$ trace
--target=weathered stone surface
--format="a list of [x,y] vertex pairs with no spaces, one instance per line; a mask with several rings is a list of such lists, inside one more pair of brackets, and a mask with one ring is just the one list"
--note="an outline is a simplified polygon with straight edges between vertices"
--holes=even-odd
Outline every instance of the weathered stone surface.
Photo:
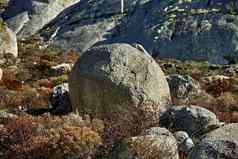
[[216,128],[220,126],[219,120],[217,118],[215,114],[206,109],[199,106],[173,106],[161,116],[160,123],[162,127],[165,127],[173,131],[185,131],[192,137],[197,137]]
[[181,152],[185,153],[187,156],[191,150],[194,146],[194,145],[193,141],[185,131],[178,131],[174,133],[174,137],[176,138],[178,146],[178,150]]
[[129,13],[133,13],[136,7],[139,3],[141,4],[146,3],[146,1],[136,0],[130,0],[124,1],[124,14],[121,14],[121,0],[98,0],[96,1],[92,0],[90,1],[82,1],[77,5],[73,8],[68,11],[63,13],[50,25],[48,27],[50,31],[47,32],[43,30],[42,33],[43,37],[44,37],[53,44],[64,49],[73,49],[81,53],[82,53],[94,45],[103,43],[107,41],[113,42],[113,39],[117,39],[117,34],[121,34],[126,31],[126,27],[120,27],[121,24],[127,23],[125,16],[129,14]]
[[[79,2],[81,0],[47,0],[49,1],[43,0],[21,0],[23,1],[16,0],[12,0],[9,4],[9,5],[3,15],[4,19],[11,19],[11,23],[13,23],[12,27],[14,27],[14,30],[18,30],[18,34],[17,34],[19,38],[23,38],[28,37],[34,34],[44,27],[47,24],[53,20],[59,14],[67,8]],[[26,20],[26,13],[24,13],[24,16],[20,15],[24,12],[27,12],[30,19]],[[25,22],[20,21],[21,17],[22,18],[26,21]],[[14,24],[19,23],[20,27]],[[14,19],[11,18],[15,17]]]
[[164,128],[154,127],[147,131],[148,132],[139,136],[133,137],[124,141],[124,142],[120,144],[119,144],[117,148],[116,146],[112,154],[112,159],[127,159],[142,158],[159,159],[157,158],[164,159],[178,159],[178,153],[176,140],[173,135],[173,134],[168,131],[168,130]]
[[205,136],[201,142],[197,145],[195,147],[191,153],[188,158],[191,159],[237,159],[238,157],[238,123],[233,123],[235,124],[231,124],[225,125],[225,126],[215,130]]
[[15,59],[18,55],[18,49],[16,36],[1,20],[0,18],[0,60],[6,57],[7,56],[13,56]]
[[188,75],[182,76],[184,75],[173,74],[166,77],[169,85],[172,98],[174,102],[178,101],[181,105],[181,103],[186,104],[186,102],[190,101],[192,97],[198,96],[201,91],[201,88],[199,82],[195,81],[193,78]]
[[22,12],[24,13],[19,13],[19,14],[7,20],[6,21],[7,24],[9,28],[17,34],[22,29],[26,23],[30,20],[27,12]]
[[[153,0],[141,9],[138,9],[133,16],[130,24],[132,32],[131,33],[135,36],[139,31],[140,33],[137,40],[141,41],[147,49],[158,54],[159,57],[171,57],[181,59],[207,60],[213,63],[227,63],[231,60],[237,59],[237,49],[238,29],[237,25],[238,17],[232,14],[237,12],[237,6],[233,4],[233,1],[188,1],[190,2],[177,0],[171,1],[163,0],[159,1]],[[133,19],[140,19],[139,23],[142,24],[139,30],[136,29],[132,30],[135,26],[137,29],[138,21]]]
[[[16,0],[12,0],[3,16],[6,19],[12,18],[25,12],[27,12],[30,19],[27,23],[20,22],[19,25],[12,25],[18,33],[18,37],[27,37],[35,33],[44,27],[40,32],[46,42],[65,49],[73,49],[82,53],[92,46],[102,44],[109,43],[122,42],[131,44],[137,42],[141,43],[149,53],[163,57],[169,57],[187,60],[208,60],[209,62],[221,64],[233,63],[238,60],[238,29],[237,25],[238,21],[238,15],[237,2],[220,0],[222,1],[185,1],[175,0],[171,1],[163,0],[129,0],[125,1],[124,15],[120,13],[121,6],[119,0],[96,0],[98,1],[74,0],[69,1],[57,0],[44,1],[36,0],[23,0],[20,2]],[[13,18],[11,23],[16,23],[20,18]]]
[[111,44],[109,45],[104,45],[92,48],[80,57],[73,69],[69,81],[70,95],[74,110],[78,109],[81,113],[105,113],[114,111],[119,112],[132,108],[139,109],[145,107],[156,110],[147,110],[157,112],[158,110],[165,111],[170,101],[170,96],[168,84],[162,71],[159,66],[150,55],[146,54],[127,44]]

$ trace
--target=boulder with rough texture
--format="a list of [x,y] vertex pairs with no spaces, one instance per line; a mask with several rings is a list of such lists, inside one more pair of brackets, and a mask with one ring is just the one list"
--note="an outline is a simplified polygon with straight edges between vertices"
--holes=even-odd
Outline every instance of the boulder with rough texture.
[[154,127],[150,129],[144,134],[130,138],[119,144],[115,147],[112,153],[112,159],[132,159],[136,158],[143,159],[173,159],[178,159],[178,153],[176,140],[173,135],[173,134],[168,131],[167,129],[158,127]]
[[173,106],[162,115],[160,119],[160,123],[162,127],[165,127],[173,131],[185,131],[192,137],[197,137],[214,129],[220,126],[219,120],[217,118],[215,114],[204,108],[199,106]]
[[235,124],[231,124],[225,125],[225,126],[213,131],[205,136],[200,143],[195,146],[193,150],[190,154],[188,158],[189,159],[237,159],[238,157],[238,123],[233,123]]
[[18,56],[18,50],[17,41],[15,33],[12,32],[1,20],[0,18],[0,60],[4,60],[2,59],[7,57],[5,56],[11,56],[15,58]]
[[[20,0],[22,1],[16,0],[11,0],[6,10],[3,14],[4,19],[6,20],[11,18],[11,23],[12,23],[11,27],[19,33],[17,34],[19,38],[23,38],[28,37],[36,33],[55,18],[63,11],[67,8],[79,2],[81,0]],[[28,21],[27,17],[24,12],[28,12],[27,13],[29,17]],[[24,22],[20,20],[24,18]],[[15,25],[18,23],[20,25]],[[21,26],[21,28],[18,27]]]
[[191,150],[194,146],[194,145],[193,141],[185,131],[178,131],[174,133],[174,137],[176,138],[178,146],[178,150],[181,152],[182,152],[187,155],[188,155]]
[[174,74],[172,75],[167,76],[167,80],[169,85],[172,98],[175,101],[181,102],[184,104],[189,101],[190,101],[192,97],[199,95],[200,91],[201,93],[201,88],[199,82],[195,81],[193,78],[188,75],[183,76],[183,75]]
[[72,71],[72,73],[69,79],[69,85],[70,95],[74,111],[77,109],[82,113],[87,113],[91,114],[98,113],[121,112],[126,111],[133,109],[151,112],[157,112],[166,110],[168,105],[170,102],[170,94],[168,84],[162,71],[159,66],[150,55],[144,53],[133,47],[128,44],[123,44],[115,43],[117,44],[104,45],[96,47],[90,49],[79,58]]

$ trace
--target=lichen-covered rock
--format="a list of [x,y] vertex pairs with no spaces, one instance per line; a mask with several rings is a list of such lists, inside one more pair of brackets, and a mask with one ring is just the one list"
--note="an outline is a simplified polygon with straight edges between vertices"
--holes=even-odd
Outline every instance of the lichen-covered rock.
[[200,143],[195,146],[193,150],[190,154],[188,158],[189,159],[237,159],[238,157],[238,123],[233,123],[235,124],[231,124],[225,125],[225,126],[215,130],[205,136]]
[[162,71],[159,66],[150,55],[146,54],[127,44],[112,44],[108,45],[103,45],[96,47],[90,49],[79,58],[72,71],[72,73],[69,79],[69,85],[70,95],[74,111],[77,109],[82,113],[99,113],[122,112],[132,109],[142,109],[149,112],[157,112],[166,110],[168,105],[170,102],[170,94],[168,84]]
[[[5,20],[18,16],[18,17],[11,20],[11,22],[15,25],[11,25],[12,29],[18,31],[18,34],[17,34],[19,38],[25,38],[30,36],[34,34],[44,27],[47,24],[53,20],[59,14],[67,8],[79,2],[81,0],[49,0],[45,1],[39,0],[12,0],[6,10],[3,14],[3,16]],[[25,16],[22,16],[18,15],[24,12],[27,12],[30,20],[26,20],[26,13],[22,14]],[[25,19],[24,22],[20,21],[21,18]],[[13,23],[19,23],[19,26],[15,24]],[[18,27],[21,26],[21,29]]]
[[132,159],[136,158],[143,159],[149,158],[150,159],[178,159],[178,152],[176,140],[173,135],[173,134],[168,131],[168,130],[164,128],[154,127],[149,130],[144,134],[127,139],[115,147],[111,156],[112,159]]
[[168,76],[167,75],[167,79],[170,89],[171,96],[173,100],[173,102],[177,103],[177,102],[181,104],[187,104],[185,103],[191,100],[191,98],[192,98],[199,95],[200,92],[201,94],[201,88],[199,82],[195,81],[193,78],[188,75],[182,76],[184,75],[173,74]]
[[1,19],[0,20],[0,60],[4,60],[2,59],[7,57],[5,56],[13,56],[11,57],[16,58],[18,55],[18,50],[17,41],[15,33],[14,33],[6,26],[7,25],[3,23]]
[[[177,0],[171,1],[163,0],[159,1],[153,0],[142,8],[137,10],[133,16],[130,25],[131,27],[130,32],[135,35],[140,32],[138,38],[144,45],[147,49],[157,53],[159,57],[163,57],[176,58],[186,60],[190,59],[199,60],[207,60],[213,63],[229,63],[231,59],[233,61],[238,58],[237,52],[238,26],[237,28],[238,17],[233,13],[237,13],[237,6],[235,1],[223,1],[225,0],[217,1],[183,1]],[[138,21],[141,25],[139,30],[138,30]],[[133,19],[141,19],[139,21]],[[133,30],[135,26],[137,29]]]
[[199,106],[174,106],[169,109],[161,116],[160,121],[161,126],[173,131],[184,131],[188,133],[190,137],[198,137],[205,133],[206,133],[220,126],[219,120],[217,118],[215,114],[204,108]]

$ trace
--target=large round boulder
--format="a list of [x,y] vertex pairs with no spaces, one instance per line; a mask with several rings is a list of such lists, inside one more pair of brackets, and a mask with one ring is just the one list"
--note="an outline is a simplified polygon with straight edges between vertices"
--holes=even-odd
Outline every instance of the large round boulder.
[[220,123],[218,119],[214,113],[202,107],[198,106],[189,106],[183,105],[185,106],[174,106],[169,109],[161,116],[160,121],[161,126],[173,131],[184,131],[188,133],[190,137],[198,137],[205,133],[206,133],[220,126]]
[[70,96],[74,110],[78,109],[80,113],[96,114],[116,112],[122,113],[123,112],[139,110],[156,113],[165,110],[170,102],[170,96],[169,87],[164,74],[157,63],[153,59],[150,55],[144,53],[128,44],[110,44],[106,45],[103,45],[91,48],[79,58],[72,71],[72,73],[69,79],[69,86]]
[[213,131],[205,136],[201,142],[197,145],[195,147],[188,157],[188,159],[237,159],[238,157],[238,123],[233,123],[235,124],[230,124]]

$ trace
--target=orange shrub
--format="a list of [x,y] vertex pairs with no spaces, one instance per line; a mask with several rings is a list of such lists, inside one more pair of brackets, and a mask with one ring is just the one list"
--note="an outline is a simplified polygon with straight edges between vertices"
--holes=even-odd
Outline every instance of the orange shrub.
[[54,159],[73,158],[71,157],[80,158],[87,158],[92,157],[96,154],[97,149],[101,144],[101,138],[98,132],[95,131],[82,120],[81,117],[72,114],[67,117],[51,117],[47,115],[40,117],[32,117],[27,115],[23,115],[18,117],[0,121],[0,124],[3,124],[3,127],[0,131],[1,140],[0,141],[0,149],[1,153],[4,153],[3,159],[20,159],[24,158],[28,159],[47,159],[49,158]]

